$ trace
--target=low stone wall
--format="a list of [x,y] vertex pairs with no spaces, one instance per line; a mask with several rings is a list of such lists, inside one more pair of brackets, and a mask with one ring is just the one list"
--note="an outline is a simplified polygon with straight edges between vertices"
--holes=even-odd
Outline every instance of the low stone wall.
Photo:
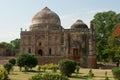
[[63,59],[66,59],[62,56],[36,56],[38,60],[38,63],[39,65],[52,63],[57,64],[58,64],[59,61]]
[[13,58],[17,58],[14,56],[8,57],[4,56],[0,56],[0,65],[6,64],[7,63],[9,59]]

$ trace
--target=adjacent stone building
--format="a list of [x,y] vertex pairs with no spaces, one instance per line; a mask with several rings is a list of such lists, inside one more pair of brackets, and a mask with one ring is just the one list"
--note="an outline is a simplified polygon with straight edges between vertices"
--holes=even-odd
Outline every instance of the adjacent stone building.
[[14,49],[10,49],[6,48],[6,46],[2,44],[0,44],[0,58],[4,56],[5,57],[16,56],[19,52],[19,50]]
[[4,45],[0,44],[0,56],[6,56],[6,49]]
[[[39,12],[32,18],[32,22],[30,26],[30,30],[29,31],[21,29],[21,45],[20,52],[24,52],[33,53],[37,56],[39,61],[42,59],[42,62],[46,61],[47,62],[52,60],[54,64],[54,61],[59,61],[60,59],[67,58],[72,59],[79,62],[82,67],[86,67],[95,68],[96,66],[96,48],[95,35],[95,31],[91,22],[90,28],[88,28],[88,27],[82,20],[78,20],[72,25],[70,29],[65,29],[63,28],[65,27],[61,26],[61,22],[59,16],[54,12],[49,9],[49,8],[46,7]],[[56,59],[60,58],[59,59],[59,60]]]

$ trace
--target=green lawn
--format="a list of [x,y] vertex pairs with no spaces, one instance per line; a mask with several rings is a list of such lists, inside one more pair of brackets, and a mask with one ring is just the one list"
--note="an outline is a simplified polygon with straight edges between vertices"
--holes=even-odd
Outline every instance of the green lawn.
[[[12,72],[11,73],[9,76],[10,79],[13,80],[27,80],[32,76],[38,73],[36,72],[20,72],[18,68],[19,67],[15,67],[14,71]],[[107,71],[109,79],[112,80],[114,80],[113,77],[112,73],[110,69],[92,69],[93,72],[95,76],[93,79],[90,80],[104,80],[105,78],[104,79],[105,75],[105,71]],[[70,79],[71,80],[87,80],[86,77],[86,76],[88,73],[90,69],[87,69],[81,68],[79,72],[79,74],[74,73],[74,75],[73,73]],[[50,70],[48,70],[45,72],[52,73],[52,71]],[[59,74],[59,71],[56,72]],[[36,68],[33,69],[36,70]],[[43,73],[42,71],[41,73]]]

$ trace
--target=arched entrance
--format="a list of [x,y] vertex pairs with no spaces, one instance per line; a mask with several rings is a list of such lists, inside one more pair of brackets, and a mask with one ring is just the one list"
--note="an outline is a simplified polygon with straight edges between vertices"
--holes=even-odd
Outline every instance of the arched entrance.
[[40,48],[40,50],[38,50],[38,54],[41,56],[43,56],[43,52]]

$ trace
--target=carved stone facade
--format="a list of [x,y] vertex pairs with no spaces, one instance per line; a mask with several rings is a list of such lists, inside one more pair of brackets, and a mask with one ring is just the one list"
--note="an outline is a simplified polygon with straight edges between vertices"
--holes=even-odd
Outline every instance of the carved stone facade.
[[71,27],[70,29],[65,29],[61,26],[61,22],[59,16],[48,8],[46,7],[43,9],[34,16],[32,20],[32,24],[30,26],[30,30],[28,31],[23,31],[21,28],[21,45],[20,52],[24,52],[33,53],[38,56],[43,57],[53,57],[54,55],[54,59],[58,57],[58,56],[63,58],[67,58],[72,59],[79,62],[82,67],[86,67],[95,68],[96,66],[96,48],[95,35],[95,31],[92,25],[92,22],[90,28],[88,28],[86,24],[81,20],[77,20]]

